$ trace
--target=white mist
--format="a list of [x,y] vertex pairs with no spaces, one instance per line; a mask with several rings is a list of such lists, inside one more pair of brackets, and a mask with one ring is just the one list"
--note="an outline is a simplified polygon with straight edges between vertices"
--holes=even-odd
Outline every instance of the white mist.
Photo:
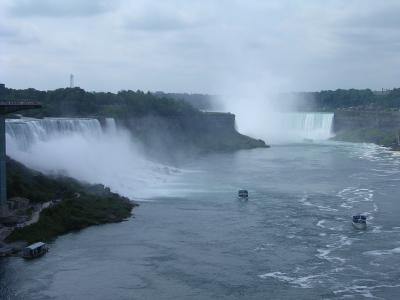
[[[72,121],[65,119],[54,119],[45,121],[22,120],[19,129],[17,124],[7,123],[7,154],[31,168],[50,174],[63,174],[90,183],[103,183],[114,191],[134,199],[152,197],[167,194],[162,188],[162,184],[180,171],[149,161],[142,153],[140,146],[134,142],[128,131],[115,126],[114,120],[108,118],[106,129],[102,129],[99,122],[93,119],[75,119],[76,127],[69,127],[65,124]],[[12,134],[11,127],[20,132],[16,135]],[[21,134],[21,129],[25,130],[25,134]],[[32,139],[26,142],[26,138]]]

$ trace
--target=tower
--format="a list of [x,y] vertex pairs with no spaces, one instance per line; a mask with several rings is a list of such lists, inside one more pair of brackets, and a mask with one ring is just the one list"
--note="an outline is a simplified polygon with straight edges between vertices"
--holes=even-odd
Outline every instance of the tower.
[[74,75],[72,74],[70,74],[70,88],[74,88]]

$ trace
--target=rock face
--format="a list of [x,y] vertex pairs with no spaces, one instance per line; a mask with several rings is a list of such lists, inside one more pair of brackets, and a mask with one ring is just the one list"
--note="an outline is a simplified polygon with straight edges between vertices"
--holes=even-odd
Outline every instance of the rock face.
[[357,110],[337,110],[334,114],[334,125],[333,125],[335,133],[349,130],[360,129],[377,129],[385,131],[394,131],[400,128],[400,111],[379,111]]
[[152,116],[124,119],[117,119],[116,121],[131,131],[133,136],[141,140],[148,149],[153,152],[182,153],[189,153],[219,151],[229,151],[243,149],[249,149],[259,147],[267,147],[264,141],[251,138],[242,134],[238,133],[235,127],[235,115],[228,113],[197,113],[199,114],[172,116],[168,117]]
[[384,146],[389,147],[394,150],[400,149],[400,111],[387,111],[346,109],[336,111],[334,117],[334,125],[335,139],[340,141],[373,143]]

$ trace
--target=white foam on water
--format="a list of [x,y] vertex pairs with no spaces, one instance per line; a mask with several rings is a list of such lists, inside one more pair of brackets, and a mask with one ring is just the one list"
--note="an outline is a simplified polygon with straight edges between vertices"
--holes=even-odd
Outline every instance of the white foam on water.
[[354,211],[355,209],[360,208],[371,207],[370,210],[361,213],[367,216],[370,223],[374,218],[374,213],[378,212],[380,207],[375,203],[374,198],[374,190],[366,188],[352,187],[347,187],[339,191],[336,195],[343,201],[340,205],[340,207],[348,210],[351,209],[353,214],[361,212]]
[[317,257],[321,259],[326,260],[330,262],[332,262],[336,261],[341,263],[345,263],[346,261],[346,259],[339,257],[334,256],[330,256],[330,253],[336,249],[332,248],[334,249],[317,249],[318,254],[316,254],[316,258]]
[[368,255],[380,256],[385,255],[400,254],[400,247],[396,247],[398,248],[395,248],[387,250],[374,250],[363,252],[363,254]]
[[352,146],[352,151],[350,154],[359,158],[362,159],[374,162],[386,162],[391,159],[396,158],[393,155],[392,151],[388,150],[386,147],[380,146],[373,144],[369,144],[365,143],[363,144],[357,144],[357,146]]
[[326,260],[330,262],[335,262],[344,263],[348,260],[339,256],[333,256],[330,254],[334,251],[340,250],[343,247],[352,245],[354,240],[357,240],[354,238],[350,238],[346,236],[343,235],[339,236],[339,240],[336,239],[337,234],[334,234],[335,240],[332,244],[328,244],[327,243],[326,248],[318,248],[317,251],[318,252],[315,256],[323,260]]
[[340,247],[344,246],[348,246],[353,244],[353,240],[355,239],[351,239],[346,236],[341,236],[340,238],[339,245]]
[[306,206],[315,207],[321,211],[330,212],[334,212],[338,211],[338,209],[323,205],[314,204],[309,201],[308,202],[308,197],[309,196],[305,195],[298,201],[303,204],[302,205]]
[[312,288],[314,285],[315,278],[325,277],[323,276],[325,275],[311,275],[300,277],[292,277],[288,276],[284,273],[280,272],[271,272],[269,273],[262,274],[257,276],[263,279],[270,278],[274,278],[280,280],[278,281],[286,282],[290,284],[292,284],[301,288]]
[[271,246],[274,244],[266,243],[268,244],[263,244],[255,248],[254,251],[262,251],[266,250]]
[[370,189],[351,187],[347,187],[337,193],[337,196],[342,199],[346,201],[341,204],[342,208],[346,206],[353,207],[355,203],[356,204],[362,202],[369,202],[373,201],[374,195],[374,191]]
[[363,286],[355,285],[353,286],[347,287],[340,290],[333,291],[335,295],[336,294],[346,294],[350,293],[351,294],[347,296],[352,296],[354,293],[362,295],[363,297],[370,298],[376,298],[371,292],[372,288],[368,286]]
[[353,208],[353,206],[348,204],[349,203],[344,202],[339,206],[343,208],[349,209]]
[[381,233],[382,231],[382,226],[373,226],[373,228],[371,232],[374,233]]
[[372,266],[379,267],[382,265],[378,263],[372,260],[372,262],[371,260],[369,264]]
[[380,297],[378,297],[373,294],[374,289],[387,288],[399,288],[400,284],[396,285],[376,285],[372,286],[360,285],[354,285],[338,290],[333,291],[335,295],[336,294],[343,294],[345,297],[347,293],[348,296],[353,296],[354,294],[358,294],[364,297],[368,298],[383,299]]

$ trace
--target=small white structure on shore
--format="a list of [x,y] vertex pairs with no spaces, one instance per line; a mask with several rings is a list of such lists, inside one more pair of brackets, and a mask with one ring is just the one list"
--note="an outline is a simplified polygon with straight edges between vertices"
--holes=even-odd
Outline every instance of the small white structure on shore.
[[29,259],[30,258],[34,258],[39,257],[43,255],[48,252],[48,245],[42,242],[38,242],[33,244],[32,244],[23,249],[22,257]]

